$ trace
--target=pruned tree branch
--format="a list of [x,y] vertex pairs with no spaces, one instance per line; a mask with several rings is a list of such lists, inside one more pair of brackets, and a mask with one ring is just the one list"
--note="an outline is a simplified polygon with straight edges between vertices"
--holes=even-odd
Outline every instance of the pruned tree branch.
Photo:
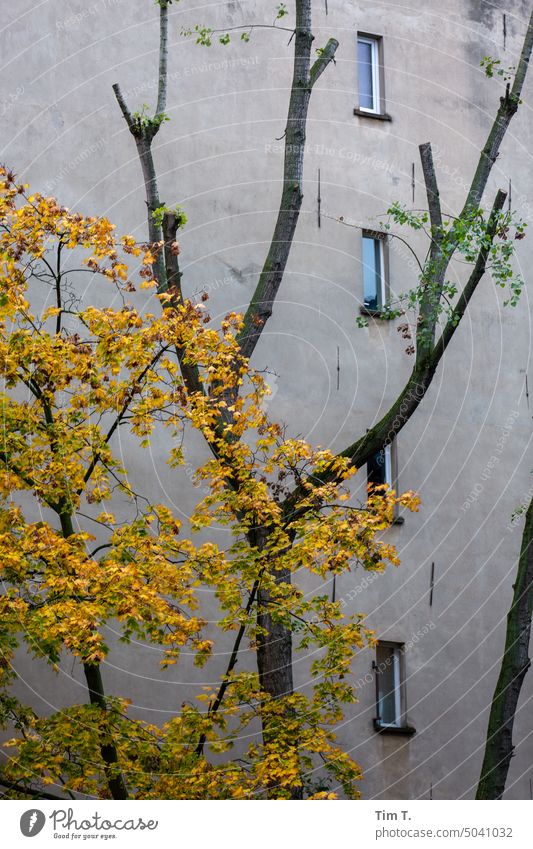
[[[149,239],[150,243],[160,245],[162,241],[162,232],[161,227],[154,218],[154,212],[162,205],[159,196],[156,173],[151,146],[153,139],[159,130],[160,122],[154,119],[145,126],[140,120],[135,121],[126,104],[118,84],[114,84],[113,88],[117,101],[130,131],[135,140],[144,181],[147,210],[147,219]],[[165,287],[165,265],[162,251],[159,249],[154,266],[154,276],[158,284],[158,288]]]
[[335,55],[340,43],[335,38],[330,38],[324,48],[320,52],[319,56],[312,66],[310,72],[310,77],[309,84],[312,89],[313,87],[331,62],[335,62]]
[[476,169],[462,212],[460,217],[466,217],[479,206],[493,166],[498,156],[502,142],[513,117],[518,109],[533,47],[533,11],[530,17],[519,60],[512,85],[507,85],[505,94],[501,97],[498,111],[480,156]]
[[119,84],[115,83],[112,87],[118,104],[120,109],[129,129],[133,134],[133,119],[128,107],[122,94]]
[[[409,379],[392,405],[379,422],[367,431],[365,435],[338,454],[348,459],[354,467],[359,468],[369,461],[371,457],[392,441],[397,436],[419,406],[429,387],[439,363],[446,349],[457,329],[469,303],[486,271],[487,260],[497,231],[498,215],[503,208],[507,195],[500,189],[495,199],[486,229],[486,237],[478,255],[476,262],[438,341],[424,357],[416,360]],[[306,494],[306,490],[297,488],[287,498],[284,504],[284,513],[292,518],[297,511],[300,498]],[[318,484],[333,477],[326,471],[319,477]]]
[[179,227],[179,222],[177,217],[173,211],[165,211],[163,219],[164,253],[166,269],[166,291],[171,292],[173,296],[180,305],[183,304],[183,296],[181,284],[182,272],[180,271],[176,238]]
[[272,314],[273,306],[283,278],[295,234],[303,199],[302,187],[308,107],[313,86],[334,58],[339,43],[331,38],[311,68],[311,50],[314,37],[311,30],[311,0],[296,0],[295,48],[293,74],[286,129],[282,195],[277,219],[268,253],[260,275],[258,283],[244,317],[244,325],[239,337],[241,353],[248,358],[252,356],[265,325]]
[[417,344],[416,355],[419,362],[425,357],[432,348],[444,281],[449,258],[443,255],[442,247],[443,235],[443,224],[438,185],[434,166],[431,146],[429,142],[419,146],[422,168],[426,189],[431,229],[431,242],[429,256],[426,262],[422,276],[422,284],[424,288],[420,304],[419,319],[417,330]]
[[[163,218],[164,251],[165,269],[165,291],[172,296],[167,308],[172,308],[178,305],[183,305],[184,301],[181,285],[182,274],[179,267],[176,237],[179,224],[177,217],[172,211],[165,211]],[[204,389],[197,365],[187,362],[186,352],[183,348],[177,347],[176,351],[183,379],[189,393],[204,393]],[[216,456],[215,446],[211,443],[210,448]]]
[[162,238],[162,229],[153,214],[162,206],[158,191],[157,178],[152,151],[152,143],[165,117],[168,73],[168,12],[169,0],[162,0],[158,4],[160,8],[160,38],[157,106],[153,117],[131,114],[118,84],[112,85],[115,96],[129,130],[135,140],[143,176],[146,197],[148,230],[150,242],[159,246],[154,267],[154,275],[158,283],[158,287],[164,291],[165,283],[165,263],[161,248]]
[[166,108],[168,68],[168,8],[169,4],[165,0],[161,0],[160,4],[160,35],[159,58],[158,95],[155,117],[161,117],[164,113]]
[[419,149],[422,168],[426,189],[431,226],[438,243],[442,238],[442,215],[438,185],[435,170],[432,153],[431,142],[420,144]]

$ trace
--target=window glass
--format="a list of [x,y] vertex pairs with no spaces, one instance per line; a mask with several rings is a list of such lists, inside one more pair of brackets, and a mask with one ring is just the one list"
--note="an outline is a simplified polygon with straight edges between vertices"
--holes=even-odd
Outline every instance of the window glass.
[[379,310],[383,305],[382,291],[383,287],[382,250],[381,240],[363,236],[362,243],[363,276],[364,306],[368,309]]
[[391,446],[387,445],[371,457],[367,464],[367,483],[375,485],[382,485],[387,484],[392,488]]
[[399,725],[401,721],[400,694],[400,654],[398,648],[378,643],[377,650],[378,700],[378,717],[381,724],[386,725]]
[[385,452],[384,450],[380,450],[369,459],[367,466],[367,479],[369,484],[380,485],[386,483],[386,473]]
[[375,59],[374,54],[374,45],[371,40],[365,39],[358,39],[358,69],[359,91],[359,104],[361,109],[375,110],[374,74],[373,63]]

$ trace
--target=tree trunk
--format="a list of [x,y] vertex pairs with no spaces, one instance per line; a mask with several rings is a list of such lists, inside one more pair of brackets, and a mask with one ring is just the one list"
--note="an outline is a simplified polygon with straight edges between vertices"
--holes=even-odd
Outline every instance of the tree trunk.
[[[162,227],[154,220],[153,213],[162,205],[159,196],[156,174],[151,147],[152,139],[148,133],[135,137],[145,185],[147,209],[147,218],[149,238],[151,243],[159,243],[163,241]],[[159,290],[165,287],[165,263],[163,250],[159,250],[154,267],[154,276],[157,281]]]
[[[292,694],[294,690],[292,644],[292,631],[281,622],[275,620],[271,614],[273,600],[271,593],[259,584],[257,595],[257,624],[265,632],[259,634],[257,641],[257,662],[260,686],[272,699],[279,699]],[[264,548],[268,537],[268,532],[263,529],[253,532],[252,543],[260,549]],[[276,580],[280,583],[291,584],[291,575],[289,570],[283,568],[276,571]],[[271,734],[268,719],[262,716],[262,729],[263,741],[266,746],[270,742]],[[291,789],[291,799],[303,799],[302,787],[296,786]]]
[[[293,691],[292,646],[292,632],[283,624],[274,620],[269,612],[271,607],[271,594],[266,590],[260,588],[257,594],[258,602],[258,625],[267,632],[258,638],[257,660],[260,684],[262,689],[274,698],[290,695]],[[289,570],[279,570],[279,582],[291,583],[291,576]]]
[[[238,337],[241,354],[249,359],[254,351],[266,322],[272,314],[273,306],[283,278],[295,234],[303,199],[302,190],[308,108],[313,86],[333,59],[338,45],[336,40],[330,39],[316,61],[311,66],[311,52],[314,39],[312,32],[311,0],[295,0],[296,13],[293,74],[285,135],[285,144],[282,197],[270,247],[255,291],[244,317],[244,325]],[[294,688],[293,679],[292,634],[290,627],[271,618],[271,594],[260,586],[257,594],[258,624],[264,631],[257,642],[257,663],[261,688],[275,700],[292,694]],[[288,571],[282,570],[275,574],[279,582],[291,583],[291,576]],[[265,530],[256,533],[256,543],[261,549],[266,539]],[[269,736],[268,721],[262,720],[263,741],[268,742]],[[291,793],[293,799],[302,798],[302,789],[296,786]]]
[[[130,797],[122,774],[117,770],[118,760],[117,750],[112,740],[105,741],[102,739],[100,746],[100,751],[104,765],[108,787],[113,799],[125,800]],[[83,666],[89,694],[90,703],[97,705],[103,711],[107,711],[107,707],[99,663],[84,663]],[[71,514],[62,511],[59,516],[63,536],[67,539],[74,534],[74,529]]]
[[528,652],[529,648],[533,607],[533,499],[527,511],[513,599],[507,618],[506,643],[499,676],[494,693],[489,719],[485,752],[476,799],[502,799],[511,759],[514,749],[512,739],[513,725],[523,681],[531,663]]
[[[105,742],[100,743],[100,752],[105,765],[106,778],[112,799],[127,800],[129,796],[124,779],[118,768],[118,754],[113,741]],[[89,692],[90,703],[96,705],[103,711],[107,711],[100,665],[84,663],[84,671]]]
[[[258,284],[244,318],[244,325],[238,339],[242,355],[250,358],[260,337],[263,327],[270,316],[285,270],[297,225],[303,198],[302,187],[308,107],[313,86],[334,58],[339,43],[331,38],[311,65],[311,52],[314,39],[311,28],[311,0],[295,0],[296,18],[294,37],[294,67],[285,137],[285,150],[282,197],[271,243]],[[292,631],[281,623],[273,621],[270,612],[270,595],[266,590],[257,589],[258,621],[267,633],[258,640],[257,663],[262,688],[274,699],[293,693],[292,660]],[[151,148],[152,139],[160,125],[154,125],[152,133],[140,133],[116,83],[113,87],[120,108],[136,143],[144,179],[148,212],[149,241],[160,241],[163,235],[151,213],[161,206]],[[163,223],[165,251],[160,253],[154,270],[158,283],[158,291],[171,290],[178,302],[182,302],[181,279],[177,257],[171,252],[176,233],[175,216],[167,210]],[[167,79],[167,57],[168,3],[161,3],[159,87],[156,117],[165,109]],[[183,377],[190,391],[202,391],[198,370],[188,366],[178,351]],[[291,575],[279,572],[279,580],[290,583]],[[295,788],[293,798],[301,798],[301,788]],[[263,736],[268,740],[268,729],[263,722]],[[198,745],[201,754],[205,740]]]

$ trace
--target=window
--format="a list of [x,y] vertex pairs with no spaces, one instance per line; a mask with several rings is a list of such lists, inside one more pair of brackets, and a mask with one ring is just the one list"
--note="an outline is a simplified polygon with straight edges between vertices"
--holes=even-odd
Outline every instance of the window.
[[402,719],[400,663],[402,644],[383,643],[379,642],[377,646],[376,653],[376,664],[375,669],[377,681],[377,722],[383,726],[400,726]]
[[358,34],[357,46],[359,99],[359,109],[364,112],[378,114],[382,113],[381,104],[380,57],[380,45],[381,39],[377,37]]
[[376,648],[376,660],[373,665],[376,678],[376,717],[374,721],[375,729],[379,731],[393,731],[410,734],[414,733],[415,729],[406,723],[404,657],[404,643],[379,641]]
[[[372,456],[367,463],[367,485],[378,486],[386,485],[391,489],[397,491],[398,464],[396,439],[386,445]],[[394,525],[399,526],[404,525],[404,518],[399,515],[399,509],[396,503],[393,508],[393,517],[392,521]]]
[[393,489],[392,458],[391,444],[389,444],[372,456],[367,465],[367,480],[368,484],[377,485],[382,485],[386,484]]
[[363,288],[363,311],[376,313],[382,310],[386,302],[385,257],[386,235],[379,233],[372,233],[368,231],[363,231],[362,244]]

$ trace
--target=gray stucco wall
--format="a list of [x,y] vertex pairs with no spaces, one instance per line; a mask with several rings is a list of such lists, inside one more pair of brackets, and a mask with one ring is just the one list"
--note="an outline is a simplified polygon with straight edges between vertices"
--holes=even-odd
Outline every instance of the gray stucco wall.
[[[472,0],[404,4],[343,0],[315,1],[314,20],[317,47],[333,34],[341,41],[336,65],[325,73],[313,95],[308,131],[304,208],[278,304],[254,356],[254,365],[275,372],[270,413],[313,442],[340,449],[373,424],[395,396],[411,365],[394,323],[373,322],[365,331],[354,326],[362,296],[360,234],[332,219],[371,225],[393,200],[412,204],[412,166],[415,162],[415,207],[425,206],[417,146],[429,139],[433,144],[444,210],[452,215],[459,207],[501,92],[497,83],[486,79],[478,64],[484,55],[500,56],[504,65],[515,64],[530,3],[509,1],[503,9]],[[510,527],[511,512],[526,498],[532,484],[530,455],[531,413],[524,389],[531,351],[531,315],[528,290],[516,310],[501,307],[505,296],[486,277],[419,411],[398,438],[398,486],[420,490],[422,510],[387,533],[401,555],[401,566],[371,581],[361,570],[337,582],[347,610],[364,611],[378,636],[412,644],[406,653],[408,716],[418,733],[409,739],[374,733],[374,683],[368,683],[372,651],[361,652],[353,673],[362,683],[359,703],[339,730],[339,740],[364,767],[362,791],[366,798],[428,798],[431,784],[434,798],[472,797],[478,775],[489,702],[496,678],[522,526]],[[214,320],[229,309],[245,309],[267,248],[280,191],[283,134],[292,61],[286,33],[256,30],[249,44],[201,48],[179,35],[181,29],[197,22],[224,27],[274,18],[274,6],[263,1],[196,3],[186,0],[171,6],[170,118],[154,144],[162,199],[185,206],[189,222],[180,242],[186,294],[208,289]],[[3,68],[0,76],[1,158],[35,188],[87,213],[108,215],[122,231],[145,237],[145,204],[136,152],[113,97],[111,85],[119,81],[132,109],[154,102],[158,36],[156,7],[148,0],[75,0],[71,2],[18,0],[3,7]],[[162,675],[152,650],[140,646],[114,649],[104,670],[107,688],[128,695],[148,719],[160,722],[215,674],[216,660],[199,674],[187,661]],[[527,221],[533,217],[533,181],[531,174],[533,80],[529,78],[522,107],[511,128],[491,178],[486,201],[512,180],[514,206]],[[355,35],[358,29],[384,37],[386,103],[392,122],[356,117]],[[164,465],[164,439],[145,454],[135,453],[135,473],[153,495],[171,500],[180,491],[175,508],[187,515],[195,492],[182,496],[188,470],[177,476]],[[533,751],[531,715],[532,677],[528,677],[518,712],[508,798],[529,798]],[[72,697],[72,681],[81,683],[80,670],[66,663],[58,677],[21,662],[21,691],[49,707]],[[416,281],[406,250],[390,247],[391,287],[402,292]],[[533,255],[531,236],[519,245],[518,260],[526,280]],[[317,168],[321,169],[322,227],[317,226]],[[201,443],[188,446],[191,464],[202,459]],[[429,608],[430,562],[435,562],[436,586]],[[124,436],[121,450],[132,454],[134,443]],[[297,668],[301,682],[307,677],[304,657]],[[503,42],[503,13],[506,17],[506,46]],[[337,390],[337,348],[341,381]]]

